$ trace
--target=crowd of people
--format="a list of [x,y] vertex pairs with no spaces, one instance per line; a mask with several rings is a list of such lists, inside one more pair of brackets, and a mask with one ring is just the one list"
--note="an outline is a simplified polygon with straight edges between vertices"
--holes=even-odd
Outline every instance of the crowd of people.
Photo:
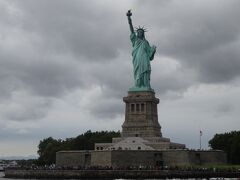
[[159,170],[166,171],[188,171],[207,172],[240,172],[240,168],[237,166],[215,166],[217,167],[211,166],[208,167],[204,166],[147,166],[143,165],[133,166],[124,166],[120,167],[104,166],[57,166],[54,164],[42,166],[38,166],[33,164],[34,165],[28,166],[9,167],[8,169],[17,169],[22,170],[20,169],[29,170],[140,170],[138,171],[145,170],[150,170],[155,171]]

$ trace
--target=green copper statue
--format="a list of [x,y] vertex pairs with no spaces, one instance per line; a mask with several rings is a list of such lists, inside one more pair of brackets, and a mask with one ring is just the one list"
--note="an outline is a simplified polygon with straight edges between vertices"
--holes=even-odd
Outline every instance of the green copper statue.
[[134,31],[131,18],[132,14],[130,10],[129,10],[126,15],[127,15],[131,33],[130,37],[132,44],[133,48],[132,52],[133,60],[133,66],[134,76],[135,86],[129,89],[129,91],[153,91],[153,89],[151,89],[150,82],[150,78],[151,70],[150,61],[153,60],[155,52],[156,52],[156,46],[151,47],[145,37],[144,32],[145,34],[145,29],[140,27],[136,29],[136,34]]

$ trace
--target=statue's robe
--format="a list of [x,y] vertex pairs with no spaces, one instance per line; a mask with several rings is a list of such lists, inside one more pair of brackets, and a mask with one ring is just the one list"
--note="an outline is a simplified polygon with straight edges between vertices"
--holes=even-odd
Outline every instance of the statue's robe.
[[147,40],[145,38],[141,39],[137,37],[135,33],[132,33],[130,36],[133,48],[132,52],[133,62],[134,73],[135,87],[146,87],[150,88],[150,75],[151,71],[150,60],[153,60],[155,51],[149,44]]

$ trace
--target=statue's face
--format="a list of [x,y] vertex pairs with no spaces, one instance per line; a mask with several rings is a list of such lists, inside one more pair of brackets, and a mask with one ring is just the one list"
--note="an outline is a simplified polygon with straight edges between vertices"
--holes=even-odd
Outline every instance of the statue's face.
[[138,30],[137,31],[137,36],[138,38],[143,39],[144,35],[144,31],[140,29]]

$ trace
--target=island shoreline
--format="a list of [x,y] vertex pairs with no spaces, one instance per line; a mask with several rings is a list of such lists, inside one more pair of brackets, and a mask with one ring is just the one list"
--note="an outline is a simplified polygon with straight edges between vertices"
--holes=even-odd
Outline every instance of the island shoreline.
[[49,178],[58,179],[80,179],[78,178],[85,179],[112,179],[116,178],[133,179],[156,178],[164,179],[179,178],[236,178],[240,178],[240,171],[234,171],[233,172],[227,171],[217,172],[209,171],[193,171],[171,170],[13,170],[5,170],[5,178],[14,178],[18,179],[22,178],[29,179],[51,179]]

